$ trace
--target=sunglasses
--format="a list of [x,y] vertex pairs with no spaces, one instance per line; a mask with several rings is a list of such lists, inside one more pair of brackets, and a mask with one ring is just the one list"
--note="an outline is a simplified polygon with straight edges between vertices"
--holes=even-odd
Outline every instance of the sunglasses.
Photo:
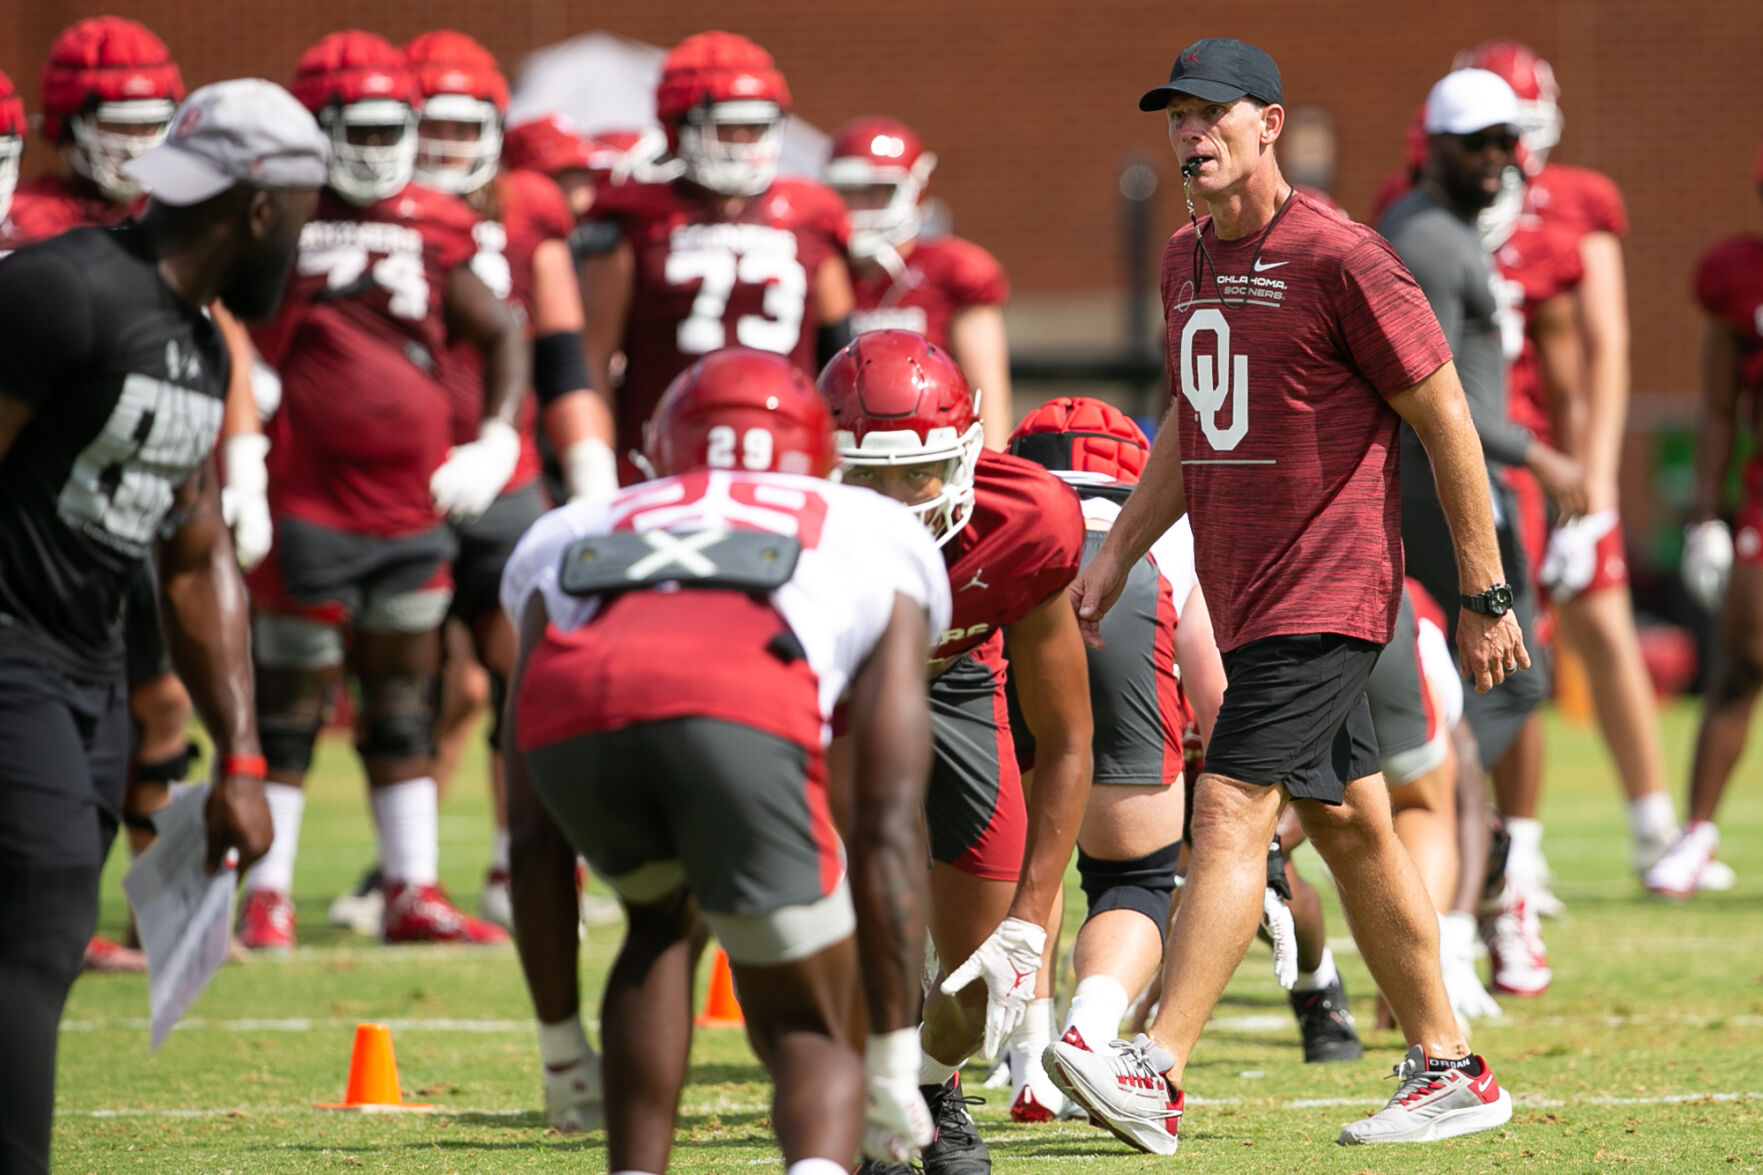
[[1472,153],[1484,152],[1489,146],[1495,146],[1505,152],[1512,152],[1518,144],[1518,137],[1506,131],[1481,131],[1468,134],[1460,134],[1453,136],[1459,145],[1465,150]]

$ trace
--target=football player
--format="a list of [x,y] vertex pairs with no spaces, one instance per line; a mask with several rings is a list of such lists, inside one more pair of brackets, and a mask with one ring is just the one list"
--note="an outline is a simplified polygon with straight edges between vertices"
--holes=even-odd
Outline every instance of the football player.
[[937,161],[910,126],[895,118],[871,116],[849,122],[834,135],[824,177],[851,209],[851,243],[857,311],[852,318],[854,331],[893,328],[915,330],[952,355],[973,384],[984,389],[980,413],[989,448],[1003,450],[1013,423],[1007,341],[1001,306],[1009,295],[1009,282],[1000,263],[982,247],[954,235],[921,239],[923,196]]
[[819,183],[777,176],[784,118],[792,101],[786,81],[764,49],[737,34],[710,31],[689,37],[667,54],[656,93],[656,109],[673,156],[671,181],[617,183],[601,189],[577,243],[581,255],[589,371],[596,387],[610,387],[614,355],[626,358],[615,406],[621,483],[640,477],[627,455],[641,450],[641,429],[670,380],[700,356],[737,344],[786,355],[804,370],[816,369],[850,338],[851,282],[845,259],[849,230],[843,203]]
[[[1681,838],[1644,876],[1649,891],[1679,899],[1705,888],[1708,871],[1723,864],[1714,859],[1720,837],[1713,819],[1743,749],[1763,673],[1763,456],[1753,456],[1743,470],[1744,496],[1731,530],[1722,519],[1725,480],[1745,421],[1743,405],[1748,392],[1752,441],[1763,436],[1763,234],[1752,232],[1717,241],[1698,261],[1693,290],[1705,316],[1696,490],[1691,524],[1687,528],[1682,573],[1688,588],[1705,607],[1719,614],[1719,634],[1692,766],[1686,824]],[[1763,195],[1763,156],[1760,152],[1755,175],[1759,193]]]
[[[818,383],[831,408],[844,483],[869,487],[912,507],[941,546],[953,600],[952,620],[936,639],[929,665],[935,758],[925,804],[930,840],[930,936],[945,969],[929,989],[923,1016],[920,1082],[938,1125],[937,1139],[923,1154],[927,1173],[989,1171],[989,1158],[965,1106],[958,1069],[976,1051],[995,1059],[1032,1000],[1051,998],[1052,969],[1044,965],[1049,920],[1077,837],[1090,787],[1092,730],[1084,644],[1063,592],[1080,567],[1085,527],[1076,494],[1035,463],[985,450],[974,391],[950,356],[915,331],[881,330],[861,334],[826,364]],[[1011,736],[1005,692],[1005,637],[1021,712],[1036,741],[1035,783],[1026,803]]]
[[[503,567],[517,540],[545,510],[537,429],[541,414],[552,452],[558,453],[568,497],[607,497],[617,489],[610,410],[605,398],[590,390],[581,348],[582,310],[569,244],[576,221],[559,186],[539,173],[498,166],[509,89],[493,55],[464,33],[437,29],[405,45],[421,90],[416,179],[460,198],[481,217],[474,226],[473,271],[515,311],[530,335],[535,396],[526,399],[518,423],[520,454],[512,476],[483,516],[454,526],[458,543],[439,732],[440,761],[456,764],[467,732],[483,705],[457,704],[459,683],[480,664],[489,670],[490,747],[499,746],[499,701],[511,669],[516,636],[495,602]],[[468,339],[454,338],[441,369],[443,383],[454,400],[453,443],[469,444],[483,419],[481,354]],[[490,756],[497,829],[481,902],[483,915],[506,927],[513,921],[508,896],[509,842],[498,757]]]
[[[1671,845],[1678,831],[1668,792],[1654,696],[1636,635],[1618,506],[1618,473],[1629,399],[1627,303],[1621,240],[1628,227],[1621,191],[1602,173],[1549,160],[1564,125],[1552,68],[1532,48],[1513,41],[1490,41],[1461,56],[1460,63],[1493,71],[1511,84],[1520,101],[1523,217],[1537,221],[1535,232],[1564,244],[1519,243],[1535,257],[1502,266],[1510,278],[1527,263],[1548,269],[1544,254],[1564,252],[1579,263],[1575,323],[1555,325],[1533,317],[1533,330],[1555,330],[1567,352],[1570,412],[1558,445],[1580,460],[1585,470],[1588,512],[1551,533],[1540,571],[1557,605],[1562,632],[1584,660],[1595,714],[1629,804],[1633,868],[1642,872]],[[1560,903],[1549,890],[1536,807],[1542,753],[1539,728],[1529,731],[1513,751],[1525,760],[1495,770],[1495,787],[1512,841],[1508,871],[1514,885],[1548,915],[1559,911]]]
[[[510,778],[532,788],[628,909],[630,927],[608,981],[601,1014],[606,1052],[605,1106],[609,1168],[634,1173],[666,1170],[692,1029],[686,1016],[700,915],[726,948],[739,987],[748,1035],[777,1087],[770,1116],[789,1175],[843,1175],[856,1149],[905,1162],[932,1136],[931,1118],[918,1089],[918,1045],[911,1023],[923,953],[925,844],[920,816],[931,748],[922,656],[949,620],[949,587],[934,544],[908,512],[866,491],[826,482],[835,460],[827,408],[812,384],[780,355],[733,347],[701,359],[672,382],[647,430],[646,457],[660,479],[548,513],[518,545],[502,582],[502,604],[521,627],[520,662],[510,695]],[[848,687],[855,812],[842,847],[830,816],[825,753],[834,706]],[[861,976],[871,1033],[861,1060],[849,1035]]]
[[[283,395],[269,429],[268,496],[275,518],[274,550],[252,573],[257,699],[277,834],[272,852],[248,875],[240,938],[251,948],[286,950],[294,944],[292,876],[307,774],[327,695],[343,670],[346,645],[361,689],[358,749],[366,769],[387,889],[381,931],[388,941],[500,942],[506,933],[456,910],[438,887],[437,791],[432,772],[433,685],[440,655],[439,630],[451,600],[454,539],[444,519],[468,520],[484,513],[517,469],[521,447],[515,423],[530,376],[529,345],[515,317],[472,271],[474,214],[454,197],[411,182],[417,153],[416,79],[402,51],[374,34],[350,31],[327,35],[301,55],[291,90],[318,119],[333,145],[327,187],[302,239],[295,275],[279,318],[255,335],[264,359],[280,376]],[[453,404],[439,376],[449,332],[469,341],[483,353],[482,415],[474,441],[454,445]]]

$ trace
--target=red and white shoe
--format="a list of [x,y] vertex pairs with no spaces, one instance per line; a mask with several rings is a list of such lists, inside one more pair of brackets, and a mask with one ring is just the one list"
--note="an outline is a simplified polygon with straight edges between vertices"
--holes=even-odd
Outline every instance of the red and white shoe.
[[1501,1088],[1486,1060],[1476,1057],[1482,1071],[1472,1075],[1461,1069],[1432,1069],[1422,1046],[1414,1044],[1392,1074],[1400,1082],[1396,1092],[1380,1112],[1345,1126],[1337,1141],[1343,1145],[1436,1141],[1500,1127],[1512,1119],[1511,1095]]
[[499,944],[507,941],[508,935],[502,928],[467,914],[455,907],[437,884],[417,885],[401,883],[388,883],[382,937],[386,943],[455,943],[477,945]]
[[148,970],[146,957],[142,951],[127,946],[98,936],[93,936],[89,940],[84,952],[81,971],[92,973],[144,973]]
[[1644,873],[1644,883],[1649,891],[1657,895],[1681,900],[1690,897],[1701,888],[1705,872],[1714,864],[1719,841],[1718,829],[1712,822],[1698,821],[1688,825],[1681,837],[1660,856]]
[[1524,997],[1539,996],[1546,991],[1553,979],[1546,948],[1541,936],[1537,914],[1524,893],[1508,879],[1496,906],[1483,912],[1481,930],[1488,947],[1492,969],[1492,987],[1495,992]]
[[295,946],[295,906],[288,894],[270,889],[261,889],[248,892],[239,920],[237,939],[248,951],[289,953]]
[[479,900],[479,914],[483,919],[509,931],[513,930],[513,917],[509,873],[507,869],[493,868],[487,871]]
[[1131,1042],[1114,1040],[1100,1053],[1091,1050],[1073,1030],[1064,1037],[1048,1046],[1043,1055],[1047,1071],[1061,1091],[1088,1111],[1091,1117],[1133,1148],[1153,1154],[1173,1155],[1178,1150],[1179,1127],[1185,1101],[1183,1091],[1171,1089],[1163,1074],[1174,1064],[1174,1057],[1142,1033]]

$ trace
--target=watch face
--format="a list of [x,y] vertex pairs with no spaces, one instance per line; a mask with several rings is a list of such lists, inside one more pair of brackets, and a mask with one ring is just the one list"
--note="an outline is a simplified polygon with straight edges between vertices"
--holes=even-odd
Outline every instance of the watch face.
[[1490,590],[1491,602],[1496,610],[1495,614],[1500,615],[1511,609],[1513,602],[1513,594],[1511,588],[1506,585],[1498,585]]

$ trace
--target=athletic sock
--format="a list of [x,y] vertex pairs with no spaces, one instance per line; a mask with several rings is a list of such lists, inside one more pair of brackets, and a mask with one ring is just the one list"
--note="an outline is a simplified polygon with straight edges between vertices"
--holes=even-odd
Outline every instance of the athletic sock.
[[1312,971],[1299,973],[1293,988],[1294,992],[1321,990],[1332,985],[1339,979],[1331,949],[1325,946],[1317,967]]
[[438,881],[438,792],[436,782],[432,777],[425,776],[370,790],[371,805],[379,833],[380,857],[387,884],[432,885]]
[[546,1069],[554,1072],[566,1068],[591,1055],[592,1050],[586,1038],[579,1012],[562,1021],[550,1024],[540,1021],[537,1025],[538,1042],[542,1061]]
[[1439,1072],[1455,1069],[1461,1071],[1467,1076],[1479,1076],[1485,1069],[1480,1057],[1473,1055],[1455,1059],[1428,1058],[1428,1071]]
[[1065,1030],[1075,1028],[1085,1043],[1093,1050],[1100,1050],[1119,1035],[1120,1025],[1130,1001],[1129,995],[1117,980],[1107,975],[1093,975],[1079,981],[1072,996],[1065,1022]]
[[919,1084],[923,1086],[946,1084],[950,1078],[960,1068],[960,1063],[946,1064],[936,1059],[922,1049],[922,1034],[923,1030],[922,1025],[920,1029],[921,1047],[921,1062]]
[[824,1158],[809,1158],[796,1161],[787,1168],[786,1175],[849,1175],[849,1168],[843,1164]]
[[505,873],[509,870],[511,837],[509,830],[499,828],[493,832],[490,866],[491,871]]
[[304,789],[280,783],[265,782],[264,791],[272,821],[273,839],[269,850],[249,871],[245,883],[248,891],[270,890],[284,894],[290,893],[305,802]]
[[1540,820],[1532,818],[1506,817],[1505,826],[1510,842],[1508,857],[1508,870],[1514,862],[1520,863],[1520,872],[1528,872],[1542,856],[1540,846],[1543,834],[1543,827]]
[[1033,999],[1026,1007],[1022,1021],[1011,1035],[1009,1044],[1026,1057],[1039,1058],[1046,1047],[1051,1043],[1053,1026],[1053,999]]
[[1678,830],[1674,811],[1670,796],[1662,790],[1639,797],[1629,803],[1629,818],[1633,837],[1638,842],[1672,843],[1677,838]]

